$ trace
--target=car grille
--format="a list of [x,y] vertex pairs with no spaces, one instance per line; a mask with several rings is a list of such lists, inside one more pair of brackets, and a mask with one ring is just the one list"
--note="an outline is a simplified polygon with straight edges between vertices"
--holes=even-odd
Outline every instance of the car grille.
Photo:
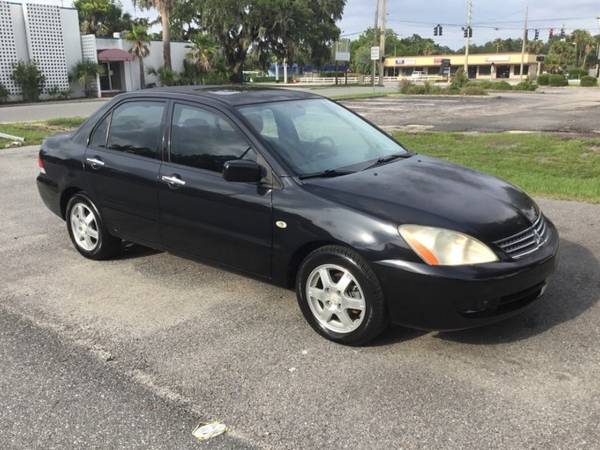
[[499,246],[503,251],[513,258],[517,259],[534,252],[544,245],[548,238],[545,217],[541,214],[532,226],[514,235],[496,242],[495,244]]

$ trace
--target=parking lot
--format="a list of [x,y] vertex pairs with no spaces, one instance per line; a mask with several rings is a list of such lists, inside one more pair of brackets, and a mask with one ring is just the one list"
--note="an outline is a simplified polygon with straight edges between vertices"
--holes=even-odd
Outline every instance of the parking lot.
[[448,333],[431,333],[395,328],[366,348],[349,348],[333,344],[316,335],[301,317],[293,292],[161,252],[132,247],[122,258],[107,262],[86,261],[71,247],[64,224],[43,207],[34,185],[36,148],[21,148],[0,153],[0,202],[2,214],[0,240],[0,308],[2,316],[0,382],[0,423],[0,441],[10,446],[33,447],[64,442],[111,447],[189,447],[196,445],[190,435],[197,421],[219,420],[229,427],[230,432],[209,442],[208,447],[311,448],[410,448],[422,447],[503,448],[592,448],[600,441],[600,304],[600,205],[537,199],[547,215],[556,223],[562,236],[561,263],[544,299],[522,315],[483,329]]

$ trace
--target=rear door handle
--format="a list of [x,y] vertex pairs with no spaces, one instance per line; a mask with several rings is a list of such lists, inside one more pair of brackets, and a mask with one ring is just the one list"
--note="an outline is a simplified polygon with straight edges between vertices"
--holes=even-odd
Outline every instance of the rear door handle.
[[177,176],[176,175],[168,176],[163,176],[165,175],[161,176],[161,180],[173,187],[177,187],[182,186],[186,184],[186,182]]
[[97,158],[86,158],[86,160],[90,165],[92,168],[97,169],[104,166],[105,164],[103,161]]

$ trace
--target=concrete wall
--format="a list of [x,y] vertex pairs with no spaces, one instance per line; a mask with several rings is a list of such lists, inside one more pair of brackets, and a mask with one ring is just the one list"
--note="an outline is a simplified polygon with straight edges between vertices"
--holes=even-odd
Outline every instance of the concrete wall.
[[[61,8],[61,22],[65,52],[66,66],[69,74],[71,73],[75,65],[82,61],[82,50],[79,26],[78,14],[76,9]],[[73,96],[83,96],[84,92],[82,86],[80,86],[78,82],[71,82],[71,91]]]

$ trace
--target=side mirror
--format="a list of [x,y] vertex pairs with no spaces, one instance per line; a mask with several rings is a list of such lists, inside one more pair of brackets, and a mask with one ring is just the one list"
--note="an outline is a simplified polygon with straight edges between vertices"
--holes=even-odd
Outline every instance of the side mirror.
[[262,168],[256,162],[247,160],[233,160],[225,162],[223,170],[223,178],[228,181],[235,182],[259,182],[262,177]]

